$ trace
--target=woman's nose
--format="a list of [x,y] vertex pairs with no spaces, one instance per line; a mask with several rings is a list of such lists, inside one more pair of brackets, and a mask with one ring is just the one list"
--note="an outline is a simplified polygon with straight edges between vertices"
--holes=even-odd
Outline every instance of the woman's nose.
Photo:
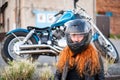
[[72,41],[75,42],[79,42],[84,38],[81,36],[74,36],[73,38],[72,36]]
[[73,40],[73,41],[77,42],[75,41],[79,41],[79,38],[75,36]]

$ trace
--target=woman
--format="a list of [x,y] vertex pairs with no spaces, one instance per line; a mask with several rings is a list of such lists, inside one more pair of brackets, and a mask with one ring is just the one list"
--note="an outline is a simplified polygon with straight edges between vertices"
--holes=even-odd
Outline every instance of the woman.
[[[64,51],[61,51],[57,65],[57,68],[55,76],[55,80],[62,80],[62,77],[66,78],[65,80],[104,80],[104,72],[102,62],[100,57],[97,52],[93,46],[90,42],[91,42],[92,34],[91,26],[90,23],[82,19],[77,19],[69,21],[65,24],[66,28],[65,34],[66,34],[67,43],[68,47],[67,45],[63,50]],[[69,67],[68,68],[65,73],[65,67]],[[62,76],[62,75],[64,72],[65,74]],[[67,65],[65,64],[68,63]]]

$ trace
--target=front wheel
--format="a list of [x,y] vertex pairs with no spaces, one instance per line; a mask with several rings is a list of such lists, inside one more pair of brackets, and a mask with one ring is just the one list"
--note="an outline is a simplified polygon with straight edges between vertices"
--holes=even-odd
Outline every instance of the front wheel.
[[[8,64],[8,61],[12,61],[13,60],[18,61],[22,59],[29,59],[33,56],[29,54],[18,54],[20,50],[19,48],[19,44],[20,46],[22,42],[23,41],[27,34],[28,33],[22,32],[16,32],[12,34],[10,34],[7,36],[6,37],[4,41],[4,42],[1,53],[2,56],[6,63],[7,62]],[[32,36],[27,42],[26,41],[24,45],[31,44],[36,44],[36,42],[34,38]]]
[[117,63],[119,60],[119,55],[116,48],[115,47],[110,40],[106,38],[106,39],[109,43],[110,44],[106,44],[106,42],[102,39],[98,38],[100,39],[94,41],[95,46],[103,56],[103,57],[107,57],[106,56],[110,59],[112,59],[114,63]]

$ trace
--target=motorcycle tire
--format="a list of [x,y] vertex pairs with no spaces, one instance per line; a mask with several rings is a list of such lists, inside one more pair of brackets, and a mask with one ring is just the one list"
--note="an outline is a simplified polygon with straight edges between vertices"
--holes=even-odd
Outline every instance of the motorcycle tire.
[[113,49],[115,53],[116,57],[114,59],[114,57],[109,55],[108,52],[107,48],[106,50],[103,44],[102,46],[102,44],[98,41],[100,40],[95,40],[94,43],[95,46],[98,50],[102,56],[106,58],[106,55],[109,60],[114,60],[113,63],[117,63],[119,60],[119,52],[118,54],[117,50],[113,44],[110,40],[106,38],[110,43],[113,47]]
[[[22,40],[26,37],[27,33],[23,32],[17,32],[13,33],[17,36],[17,38],[12,34],[7,35],[4,40],[3,45],[1,52],[1,55],[5,62],[8,63],[9,61],[13,61],[13,60],[17,61],[21,59],[30,59],[35,57],[36,59],[36,55],[25,54],[19,55],[15,53],[14,48],[15,44],[19,44],[20,41],[18,40]],[[32,37],[25,43],[28,44],[37,44],[37,43],[33,37]]]

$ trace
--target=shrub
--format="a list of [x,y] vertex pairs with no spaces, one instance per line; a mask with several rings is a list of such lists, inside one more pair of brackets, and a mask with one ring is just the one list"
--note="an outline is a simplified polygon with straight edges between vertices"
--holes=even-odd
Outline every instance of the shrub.
[[51,66],[45,65],[45,66],[41,68],[40,73],[40,79],[43,80],[49,80],[51,78],[53,80],[53,74],[51,70]]
[[114,35],[115,34],[110,34],[110,38],[115,39],[120,39],[120,34]]
[[44,63],[46,64],[40,64],[42,65],[38,68],[35,66],[39,65],[28,61],[22,61],[18,62],[14,61],[9,63],[10,65],[3,68],[0,74],[0,80],[54,80],[53,77],[54,79],[53,74],[51,67],[52,66],[48,66],[48,64]]
[[5,67],[2,71],[1,74],[1,80],[31,80],[32,78],[32,76],[35,70],[34,64],[32,64],[32,63],[28,61],[24,61],[18,62],[12,61],[14,62],[10,62],[10,65]]
[[109,76],[108,70],[111,65],[114,64],[115,59],[109,58],[111,57],[106,56],[104,62],[104,72],[106,76]]

